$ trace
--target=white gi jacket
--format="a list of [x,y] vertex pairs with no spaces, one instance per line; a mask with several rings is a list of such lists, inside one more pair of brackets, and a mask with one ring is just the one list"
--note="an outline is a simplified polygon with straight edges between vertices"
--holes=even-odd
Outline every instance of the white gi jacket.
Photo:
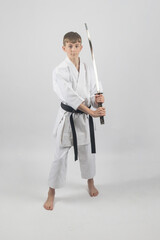
[[[65,104],[70,106],[77,111],[78,106],[82,103],[89,107],[91,104],[95,108],[99,107],[95,103],[95,93],[97,93],[96,86],[95,78],[93,68],[88,66],[80,61],[80,70],[79,73],[75,66],[72,62],[67,56],[65,60],[54,69],[52,75],[53,84],[53,88],[55,92],[61,101]],[[70,124],[70,118],[71,113],[63,110],[60,105],[53,132],[53,135],[59,139],[59,143],[64,147],[72,146],[73,144],[72,132]],[[76,132],[77,136],[77,145],[84,145],[90,143],[89,120],[89,115],[87,114],[73,113],[73,118]],[[100,91],[103,92],[102,86],[100,82]]]

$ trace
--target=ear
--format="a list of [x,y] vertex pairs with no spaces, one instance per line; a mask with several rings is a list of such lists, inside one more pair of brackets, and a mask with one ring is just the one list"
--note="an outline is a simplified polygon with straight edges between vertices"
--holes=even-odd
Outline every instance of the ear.
[[79,50],[82,50],[83,46],[84,45],[81,45],[81,49]]
[[63,51],[65,51],[65,46],[62,46]]

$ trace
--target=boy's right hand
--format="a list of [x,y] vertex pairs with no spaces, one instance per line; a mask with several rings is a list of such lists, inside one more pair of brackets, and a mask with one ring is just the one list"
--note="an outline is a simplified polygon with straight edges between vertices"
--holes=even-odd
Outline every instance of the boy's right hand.
[[101,107],[97,108],[97,110],[93,111],[92,112],[92,117],[97,118],[95,117],[105,116],[106,114],[105,108],[104,107]]

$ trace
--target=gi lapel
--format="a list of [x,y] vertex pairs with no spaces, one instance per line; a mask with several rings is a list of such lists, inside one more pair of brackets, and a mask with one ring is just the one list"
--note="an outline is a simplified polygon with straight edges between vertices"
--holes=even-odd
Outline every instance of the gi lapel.
[[79,73],[75,66],[72,62],[68,57],[68,55],[65,60],[69,66],[71,73],[71,74],[76,81],[78,81]]
[[73,78],[74,82],[73,87],[74,85],[74,89],[79,95],[80,96],[84,98],[88,97],[88,89],[86,76],[86,72],[85,67],[83,63],[82,64],[80,59],[80,69],[78,73],[78,71],[74,64],[72,62],[68,57],[68,55],[65,60],[67,64],[69,67],[69,69]]

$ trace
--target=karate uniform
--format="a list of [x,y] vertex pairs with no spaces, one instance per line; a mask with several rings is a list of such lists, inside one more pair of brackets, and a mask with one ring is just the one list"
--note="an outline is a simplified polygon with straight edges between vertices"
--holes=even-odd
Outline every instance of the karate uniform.
[[[89,107],[90,105],[95,108],[99,107],[95,103],[95,93],[97,92],[93,68],[88,66],[80,61],[80,68],[79,73],[75,66],[72,62],[67,56],[63,62],[56,67],[53,71],[52,77],[53,83],[53,88],[55,92],[63,104],[71,106],[76,111],[81,103]],[[65,185],[66,181],[67,165],[67,158],[69,149],[73,146],[73,139],[71,127],[70,122],[70,117],[71,113],[63,110],[60,105],[53,132],[53,134],[56,138],[56,143],[55,148],[54,159],[52,163],[49,175],[48,182],[49,187],[54,188],[59,188]],[[80,163],[81,177],[85,179],[89,179],[95,177],[95,154],[91,153],[90,135],[89,128],[89,115],[87,114],[73,113],[73,118],[77,137],[78,153],[78,158]],[[101,83],[100,84],[100,91],[103,91]],[[94,125],[94,129],[96,129],[95,124]]]

